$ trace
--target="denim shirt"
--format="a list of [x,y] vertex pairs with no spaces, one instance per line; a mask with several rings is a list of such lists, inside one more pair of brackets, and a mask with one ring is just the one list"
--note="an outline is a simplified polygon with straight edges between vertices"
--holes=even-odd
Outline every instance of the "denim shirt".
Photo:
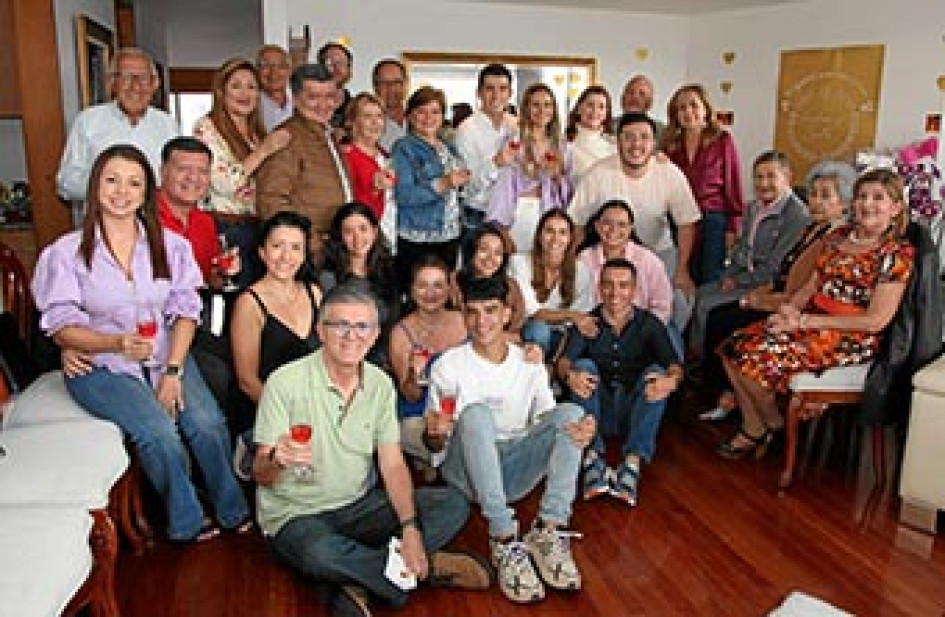
[[[447,200],[456,198],[454,189],[442,195],[435,188],[438,179],[446,174],[446,169],[438,151],[431,144],[411,133],[396,142],[391,153],[391,162],[396,175],[396,183],[394,191],[397,204],[398,230],[408,232],[442,232],[447,222],[446,217]],[[447,159],[455,164],[458,160],[452,151],[448,150]]]

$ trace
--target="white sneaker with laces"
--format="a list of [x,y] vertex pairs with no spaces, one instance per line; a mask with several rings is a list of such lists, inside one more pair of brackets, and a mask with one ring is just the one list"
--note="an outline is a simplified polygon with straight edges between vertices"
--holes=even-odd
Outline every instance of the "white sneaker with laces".
[[557,590],[574,591],[581,588],[581,576],[575,563],[570,548],[570,539],[582,537],[581,533],[566,531],[553,527],[541,526],[536,523],[524,538],[524,544],[535,563],[542,580],[549,586]]
[[492,562],[496,568],[499,585],[504,595],[510,600],[517,603],[530,603],[537,602],[543,599],[545,594],[544,587],[531,562],[524,543],[516,539],[501,541],[492,538],[490,542]]

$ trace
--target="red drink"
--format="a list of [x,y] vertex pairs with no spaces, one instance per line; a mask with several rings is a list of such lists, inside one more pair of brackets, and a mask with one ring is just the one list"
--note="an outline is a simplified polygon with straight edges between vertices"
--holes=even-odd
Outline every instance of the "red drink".
[[300,444],[308,443],[311,438],[312,430],[311,425],[305,424],[295,424],[290,427],[290,435],[293,441]]
[[557,153],[553,150],[547,150],[544,155],[545,162],[552,163],[557,159]]
[[508,145],[510,149],[514,151],[518,151],[521,146],[521,141],[517,138],[513,138],[509,140]]
[[137,324],[137,334],[144,338],[152,339],[156,337],[157,333],[157,323],[153,320],[148,321],[142,321]]
[[225,272],[229,272],[235,265],[236,256],[230,253],[224,253],[215,257],[216,264],[219,268]]
[[449,417],[453,417],[455,413],[456,405],[456,397],[452,395],[448,395],[440,397],[440,409],[441,413]]

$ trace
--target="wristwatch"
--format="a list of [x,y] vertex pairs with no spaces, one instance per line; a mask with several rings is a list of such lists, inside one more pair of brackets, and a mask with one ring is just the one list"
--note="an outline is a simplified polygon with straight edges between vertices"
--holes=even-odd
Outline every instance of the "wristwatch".
[[174,364],[168,364],[165,368],[164,373],[166,376],[180,378],[183,376],[183,371],[182,366]]

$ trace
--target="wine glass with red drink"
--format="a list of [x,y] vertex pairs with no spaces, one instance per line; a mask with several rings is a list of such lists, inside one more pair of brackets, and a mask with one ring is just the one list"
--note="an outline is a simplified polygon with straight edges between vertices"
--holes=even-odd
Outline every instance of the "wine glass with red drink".
[[139,302],[136,306],[136,331],[137,335],[148,340],[151,345],[151,356],[141,362],[142,365],[150,367],[158,366],[155,356],[157,344],[158,324],[159,314],[154,306],[146,302]]
[[417,386],[424,387],[429,385],[429,374],[427,370],[427,366],[429,362],[431,354],[429,350],[419,345],[413,347],[412,352],[415,358],[414,365],[417,376]]
[[[300,445],[306,445],[310,443],[312,432],[312,428],[311,424],[305,423],[296,423],[290,426],[290,436],[293,441]],[[293,474],[298,481],[304,483],[313,483],[315,478],[314,467],[310,464],[293,467]]]
[[227,292],[237,291],[238,287],[233,282],[230,273],[236,264],[236,255],[225,234],[218,234],[219,252],[210,262],[214,266],[220,271],[223,278],[223,284],[222,291]]

